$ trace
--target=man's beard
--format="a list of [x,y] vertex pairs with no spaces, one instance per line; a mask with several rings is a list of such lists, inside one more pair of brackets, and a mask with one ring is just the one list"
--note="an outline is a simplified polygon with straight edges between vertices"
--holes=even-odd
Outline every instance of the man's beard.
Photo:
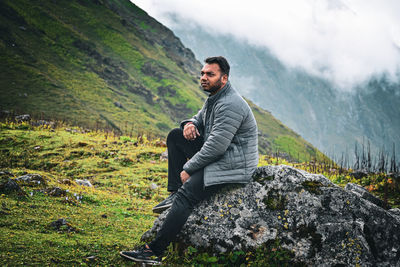
[[222,77],[222,75],[219,80],[214,84],[216,85],[214,85],[208,89],[204,89],[203,87],[203,90],[211,94],[215,92],[219,89],[220,89],[222,85],[222,80],[221,82]]

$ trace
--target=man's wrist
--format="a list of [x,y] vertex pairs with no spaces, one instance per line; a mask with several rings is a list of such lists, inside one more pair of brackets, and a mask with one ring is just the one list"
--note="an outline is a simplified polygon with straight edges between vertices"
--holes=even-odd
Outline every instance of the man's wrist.
[[191,172],[190,174],[187,170],[183,169],[183,171],[184,171],[190,176],[191,176]]
[[196,125],[191,121],[187,122],[184,126],[184,128],[190,125],[194,125],[196,128]]

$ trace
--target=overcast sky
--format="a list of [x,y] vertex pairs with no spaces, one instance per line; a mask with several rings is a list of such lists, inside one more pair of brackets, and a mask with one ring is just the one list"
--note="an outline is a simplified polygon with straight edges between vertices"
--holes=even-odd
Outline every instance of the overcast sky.
[[168,18],[168,14],[174,13],[186,20],[196,23],[215,33],[231,34],[237,38],[246,40],[251,44],[266,47],[288,66],[304,68],[308,72],[324,77],[336,83],[340,88],[348,90],[353,86],[366,81],[373,75],[379,76],[384,73],[394,81],[399,81],[400,65],[400,0],[394,0],[254,0],[192,0],[131,0],[136,4],[168,27],[172,23]]

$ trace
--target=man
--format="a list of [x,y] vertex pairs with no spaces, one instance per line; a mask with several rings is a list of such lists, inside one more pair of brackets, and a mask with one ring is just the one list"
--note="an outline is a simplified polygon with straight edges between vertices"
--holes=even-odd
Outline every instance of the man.
[[168,198],[153,208],[153,212],[161,212],[167,208],[171,208],[160,230],[152,242],[135,251],[124,251],[119,254],[124,257],[139,262],[154,264],[159,264],[162,253],[180,231],[193,209],[198,203],[219,191],[228,184],[244,184],[249,182],[258,162],[257,127],[255,119],[249,106],[233,88],[228,80],[230,67],[226,59],[220,56],[207,58],[201,72],[201,85],[204,91],[208,92],[209,96],[201,110],[192,118],[181,123],[181,128],[172,130],[167,137],[168,155],[168,190],[172,193]]

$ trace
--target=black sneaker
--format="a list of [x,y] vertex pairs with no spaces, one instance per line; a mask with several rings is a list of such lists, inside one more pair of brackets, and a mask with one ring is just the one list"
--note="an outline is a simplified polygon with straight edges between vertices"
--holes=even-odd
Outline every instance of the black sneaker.
[[174,191],[164,200],[155,206],[154,205],[153,209],[152,209],[154,213],[161,213],[165,210],[172,206],[173,203],[176,196]]
[[120,254],[122,257],[138,262],[146,263],[152,265],[160,265],[161,263],[161,257],[156,256],[150,248],[146,245],[143,246],[137,250],[131,251],[121,251]]

